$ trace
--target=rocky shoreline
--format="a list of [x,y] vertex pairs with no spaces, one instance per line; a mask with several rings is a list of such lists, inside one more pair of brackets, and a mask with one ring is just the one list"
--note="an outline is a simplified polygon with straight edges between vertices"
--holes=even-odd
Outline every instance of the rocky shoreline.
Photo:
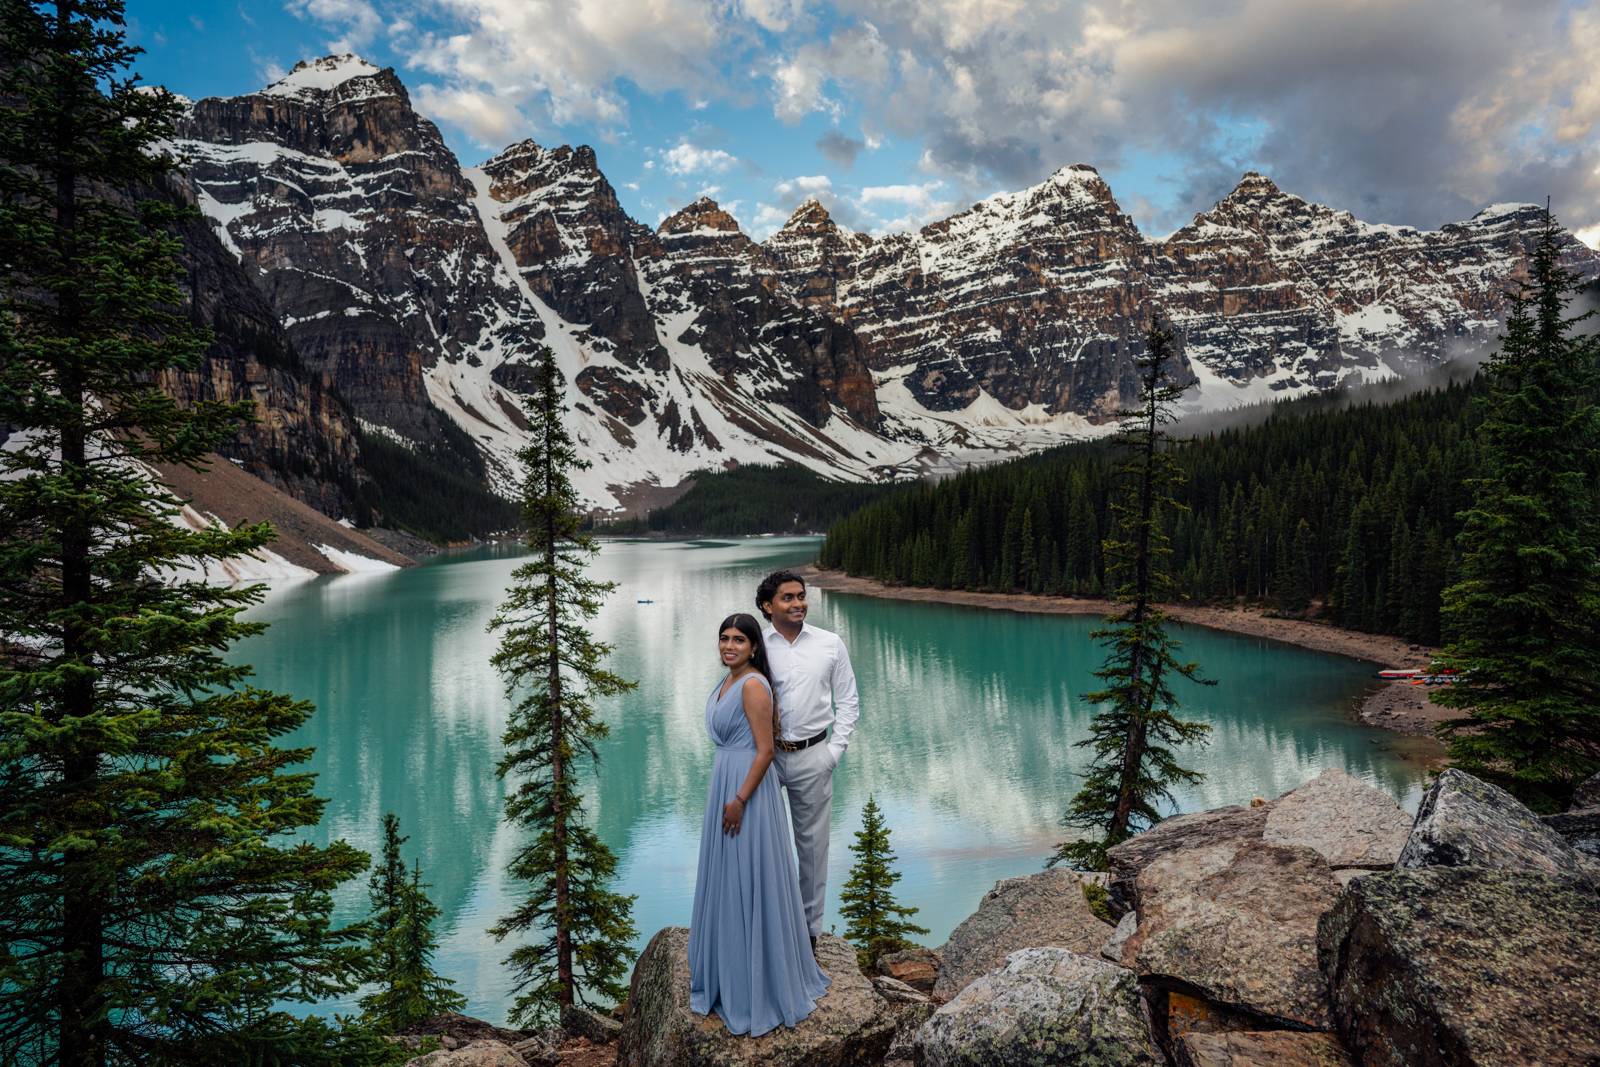
[[[1325,623],[1272,615],[1258,608],[1229,608],[1210,605],[1175,604],[1165,606],[1170,617],[1182,623],[1275,641],[1317,651],[1346,656],[1385,667],[1425,667],[1433,650],[1392,636],[1343,630]],[[799,569],[810,583],[826,591],[918,602],[932,602],[1025,613],[1104,616],[1116,607],[1107,599],[976,592],[893,585],[810,566]],[[1432,739],[1436,725],[1453,713],[1431,702],[1427,688],[1403,682],[1376,682],[1355,711],[1361,722],[1412,737]],[[1442,753],[1430,750],[1423,756],[1434,762]]]
[[1571,812],[1540,818],[1498,788],[1453,768],[1437,776],[1413,819],[1381,791],[1334,769],[1277,798],[1173,817],[1111,850],[1107,874],[1051,870],[998,882],[939,949],[914,949],[883,958],[874,974],[862,974],[849,943],[825,933],[817,955],[834,982],[807,1020],[756,1038],[731,1036],[717,1018],[688,1010],[687,930],[673,926],[657,932],[637,961],[620,1020],[578,1010],[550,1033],[504,1032],[458,1016],[431,1031],[446,1035],[446,1048],[412,1060],[411,1067],[1063,1067],[1412,1067],[1574,1067],[1600,1062],[1600,1025],[1592,1007],[1600,998],[1600,775],[1579,789]]

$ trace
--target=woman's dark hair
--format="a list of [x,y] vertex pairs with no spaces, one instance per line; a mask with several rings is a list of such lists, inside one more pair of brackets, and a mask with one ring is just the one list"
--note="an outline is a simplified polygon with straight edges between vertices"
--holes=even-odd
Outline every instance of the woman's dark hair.
[[774,737],[778,737],[779,717],[776,686],[771,673],[764,641],[760,625],[751,614],[740,612],[731,615],[724,619],[718,628],[718,636],[730,628],[736,629],[749,640],[752,649],[751,664],[767,681],[773,697],[773,715]]
[[805,589],[805,580],[801,575],[789,570],[779,570],[770,574],[761,581],[756,592],[756,606],[763,616],[770,620],[771,616],[763,606],[774,599],[780,587],[787,582],[797,582]]

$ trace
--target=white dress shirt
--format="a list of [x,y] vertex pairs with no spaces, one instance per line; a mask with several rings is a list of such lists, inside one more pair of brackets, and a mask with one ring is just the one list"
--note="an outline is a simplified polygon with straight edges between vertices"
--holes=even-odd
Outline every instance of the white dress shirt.
[[769,623],[763,633],[769,664],[777,689],[782,739],[799,742],[833,727],[828,743],[836,764],[845,751],[859,714],[859,700],[855,676],[843,641],[834,633],[805,622],[792,644]]

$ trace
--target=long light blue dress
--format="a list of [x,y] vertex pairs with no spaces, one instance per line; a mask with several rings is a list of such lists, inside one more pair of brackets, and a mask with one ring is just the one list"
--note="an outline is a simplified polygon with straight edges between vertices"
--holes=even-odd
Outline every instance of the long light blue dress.
[[722,810],[742,786],[755,755],[755,743],[742,705],[742,690],[749,677],[771,690],[764,677],[754,673],[736,681],[720,699],[715,688],[707,700],[706,725],[716,749],[704,817],[688,948],[692,1012],[719,1015],[731,1033],[759,1036],[781,1025],[793,1027],[810,1014],[830,983],[813,957],[776,771],[769,769],[746,804],[739,832],[733,836],[722,832]]

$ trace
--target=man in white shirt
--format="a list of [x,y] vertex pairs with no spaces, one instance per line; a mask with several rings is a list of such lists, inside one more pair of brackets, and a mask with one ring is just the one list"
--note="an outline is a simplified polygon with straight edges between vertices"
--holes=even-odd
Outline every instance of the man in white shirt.
[[798,860],[800,888],[813,948],[821,929],[827,868],[833,772],[846,750],[860,712],[856,681],[844,643],[835,633],[805,623],[807,609],[805,580],[793,572],[779,570],[762,581],[756,594],[757,607],[768,621],[763,633],[769,665],[776,687],[781,731],[776,741],[776,769],[787,794]]

